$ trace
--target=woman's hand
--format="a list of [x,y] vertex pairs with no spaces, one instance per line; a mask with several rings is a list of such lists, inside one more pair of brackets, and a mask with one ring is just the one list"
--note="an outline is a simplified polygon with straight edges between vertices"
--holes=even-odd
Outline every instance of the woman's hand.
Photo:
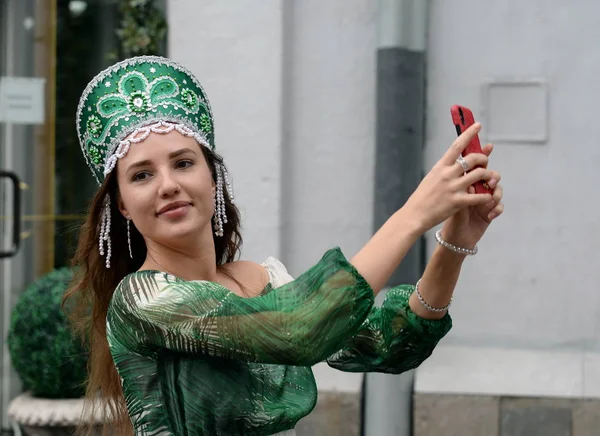
[[[443,239],[455,245],[466,248],[473,248],[483,236],[489,225],[494,219],[501,215],[504,210],[504,204],[502,203],[503,189],[498,183],[501,177],[500,173],[496,171],[490,171],[491,175],[488,184],[493,190],[492,198],[487,202],[463,208],[450,217],[444,224],[441,235]],[[488,158],[493,150],[493,146],[489,144],[482,149],[483,153],[478,155]],[[474,188],[469,185],[468,190],[469,194],[474,192]],[[487,160],[484,165],[487,167]]]
[[[417,221],[421,230],[425,232],[463,210],[476,210],[478,214],[483,212],[493,200],[492,195],[487,193],[477,194],[468,188],[477,182],[482,181],[490,182],[496,176],[495,172],[487,170],[488,157],[484,154],[468,154],[465,159],[469,168],[480,167],[466,174],[457,160],[474,136],[480,131],[481,125],[476,123],[460,135],[445,154],[435,165],[422,181],[408,200],[403,209],[407,210]],[[482,224],[470,223],[480,229]],[[461,223],[466,217],[461,216]]]
[[[481,166],[466,174],[457,160],[473,137],[479,132],[481,126],[477,123],[460,135],[445,154],[422,181],[403,207],[394,213],[356,255],[350,261],[370,285],[376,294],[383,288],[408,251],[418,240],[424,232],[454,216],[457,212],[466,208],[483,207],[492,201],[492,194],[479,194],[469,191],[469,187],[479,181],[491,182],[495,173],[486,169],[488,158],[485,154],[470,154],[464,158],[470,168]],[[471,222],[467,227],[471,233],[476,226]]]
[[[479,164],[485,168],[485,178],[488,184],[493,190],[487,201],[466,206],[458,210],[444,222],[441,237],[452,244],[465,248],[473,248],[483,235],[492,221],[503,213],[504,207],[502,201],[503,189],[498,183],[501,177],[499,172],[487,170],[488,159],[494,147],[490,144],[482,148],[482,153],[472,154],[465,157],[469,169]],[[456,253],[439,246],[434,252],[425,270],[420,283],[420,291],[423,299],[429,304],[436,308],[445,307],[449,304],[457,282],[465,255]],[[430,319],[442,318],[446,312],[432,312],[426,309],[414,293],[410,299],[410,306],[414,313],[422,317]],[[468,184],[463,193],[469,195],[476,195],[473,186]],[[469,175],[483,169],[476,169],[459,178],[471,181]]]

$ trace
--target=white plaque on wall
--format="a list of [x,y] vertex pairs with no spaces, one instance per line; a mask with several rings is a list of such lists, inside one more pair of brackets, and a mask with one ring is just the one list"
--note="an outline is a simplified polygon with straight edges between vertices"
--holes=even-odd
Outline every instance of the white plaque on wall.
[[0,122],[19,124],[43,124],[45,119],[45,78],[0,77]]
[[547,83],[543,79],[527,78],[509,78],[490,81],[484,85],[484,102],[485,120],[487,131],[486,141],[496,142],[529,143],[535,143],[542,144],[548,142],[549,128],[549,91]]

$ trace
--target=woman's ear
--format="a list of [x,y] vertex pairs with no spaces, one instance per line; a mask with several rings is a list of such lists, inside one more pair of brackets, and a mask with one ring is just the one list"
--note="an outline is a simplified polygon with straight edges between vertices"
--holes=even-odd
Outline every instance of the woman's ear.
[[123,215],[125,219],[130,219],[130,216],[120,196],[120,195],[117,194],[117,202],[120,213]]

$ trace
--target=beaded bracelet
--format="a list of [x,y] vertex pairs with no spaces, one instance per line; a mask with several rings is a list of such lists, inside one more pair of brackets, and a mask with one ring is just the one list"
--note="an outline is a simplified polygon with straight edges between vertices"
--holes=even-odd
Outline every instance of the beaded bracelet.
[[428,311],[436,313],[447,311],[450,306],[452,302],[452,296],[449,303],[445,306],[441,308],[437,308],[430,305],[426,302],[420,292],[419,287],[421,280],[420,278],[416,283],[415,288],[415,292],[419,301]]
[[456,246],[442,239],[441,234],[441,229],[435,232],[435,237],[437,242],[442,246],[450,250],[460,254],[469,255],[473,255],[477,254],[478,250],[477,244],[473,249],[470,249]]

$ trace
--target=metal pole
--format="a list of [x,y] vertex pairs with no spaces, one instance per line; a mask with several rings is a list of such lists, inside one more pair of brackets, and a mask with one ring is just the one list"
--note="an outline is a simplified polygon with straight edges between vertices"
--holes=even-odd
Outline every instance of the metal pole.
[[[0,307],[2,314],[0,328],[1,347],[0,358],[0,431],[5,431],[10,425],[7,414],[8,403],[11,399],[12,389],[12,378],[10,357],[5,339],[10,326],[11,304],[13,285],[13,280],[12,268],[14,267],[12,259],[0,262],[0,280],[2,287],[0,298]],[[15,37],[17,33],[16,26],[19,17],[18,4],[14,1],[7,1],[4,6],[1,27],[4,32],[2,43],[6,45],[0,54],[6,56],[0,62],[4,68],[0,75],[14,76],[17,69],[15,63],[17,45]],[[12,170],[14,163],[14,126],[8,123],[3,128],[3,136],[0,140],[3,149],[0,161],[3,168]],[[3,235],[0,243],[3,248],[9,246],[9,233],[2,225]],[[3,209],[4,214],[10,215],[10,211]]]
[[[379,29],[377,63],[377,92],[374,226],[377,230],[393,213],[403,205],[418,185],[422,177],[422,151],[424,140],[425,94],[425,58],[428,12],[428,0],[379,0]],[[391,375],[372,373],[365,376],[364,436],[410,436],[412,432],[412,396],[414,375],[412,371],[399,375]],[[423,244],[418,244],[410,250],[402,263],[390,280],[389,287],[405,283],[415,283],[422,273],[424,257]]]

